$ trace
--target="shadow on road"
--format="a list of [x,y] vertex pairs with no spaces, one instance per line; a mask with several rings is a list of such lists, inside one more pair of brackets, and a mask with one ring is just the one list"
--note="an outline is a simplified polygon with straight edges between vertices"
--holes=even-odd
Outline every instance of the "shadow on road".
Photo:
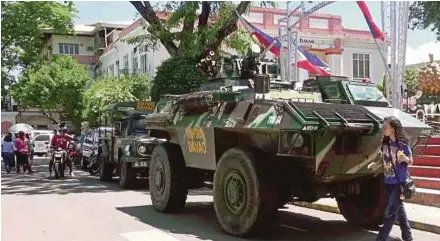
[[74,177],[70,177],[67,171],[65,178],[56,180],[54,179],[49,179],[48,165],[36,165],[33,167],[34,173],[30,175],[18,175],[14,173],[7,175],[3,172],[2,173],[1,188],[2,186],[1,195],[14,195],[12,194],[24,195],[55,194],[84,193],[88,192],[93,193],[117,192],[126,191],[119,187],[117,178],[109,182],[105,182],[101,181],[96,177],[89,176],[88,173],[75,171],[75,173],[79,173]]
[[[200,202],[198,203],[187,203],[184,212],[179,214],[164,214],[156,212],[151,205],[124,207],[118,207],[117,210],[127,214],[146,224],[153,226],[164,231],[176,234],[183,234],[193,236],[201,240],[211,240],[234,241],[244,239],[235,238],[225,234],[218,225],[212,203]],[[317,241],[326,240],[330,241],[343,240],[373,241],[376,237],[375,233],[351,226],[347,222],[338,220],[324,221],[319,218],[304,214],[284,211],[279,211],[279,223],[273,232],[263,239],[258,240],[292,240]],[[299,228],[296,230],[287,227]],[[391,238],[392,241],[397,240]]]

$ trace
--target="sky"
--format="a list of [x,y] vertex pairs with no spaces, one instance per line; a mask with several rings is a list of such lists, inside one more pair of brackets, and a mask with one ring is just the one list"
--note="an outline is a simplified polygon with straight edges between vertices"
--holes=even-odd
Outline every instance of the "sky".
[[[127,1],[75,1],[75,5],[78,11],[76,22],[78,24],[88,24],[99,21],[130,23],[139,17],[135,8]],[[408,30],[406,60],[406,64],[411,64],[429,61],[428,54],[433,53],[437,60],[440,59],[440,42],[436,41],[435,34],[429,30]],[[366,22],[360,10],[355,2],[335,2],[317,12],[338,15],[342,16],[342,23],[344,28],[364,30],[369,30]],[[366,1],[374,20],[379,27],[381,26],[380,1]],[[285,2],[277,2],[277,7],[281,8],[285,8]]]

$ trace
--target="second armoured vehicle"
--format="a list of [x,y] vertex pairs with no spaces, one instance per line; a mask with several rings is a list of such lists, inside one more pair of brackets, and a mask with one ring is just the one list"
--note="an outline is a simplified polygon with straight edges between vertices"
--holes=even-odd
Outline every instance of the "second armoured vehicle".
[[122,188],[132,188],[138,176],[146,178],[148,175],[148,162],[151,156],[152,148],[151,144],[157,144],[157,138],[150,138],[147,131],[144,116],[153,112],[156,106],[156,102],[146,101],[139,101],[137,102],[122,102],[105,107],[102,113],[105,117],[100,125],[107,126],[111,126],[111,132],[99,139],[99,152],[98,156],[99,170],[99,175],[101,180],[106,181],[111,180],[115,173],[119,178],[119,183]]

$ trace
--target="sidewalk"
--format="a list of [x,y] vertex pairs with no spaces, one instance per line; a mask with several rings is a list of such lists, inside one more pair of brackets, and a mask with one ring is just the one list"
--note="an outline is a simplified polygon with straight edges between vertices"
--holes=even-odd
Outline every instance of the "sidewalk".
[[[405,206],[408,217],[412,228],[419,230],[440,234],[440,208],[428,206],[409,203],[405,202]],[[335,200],[336,199],[326,198],[313,203],[299,202],[295,202],[294,205],[305,207],[318,210],[340,214],[337,204]]]

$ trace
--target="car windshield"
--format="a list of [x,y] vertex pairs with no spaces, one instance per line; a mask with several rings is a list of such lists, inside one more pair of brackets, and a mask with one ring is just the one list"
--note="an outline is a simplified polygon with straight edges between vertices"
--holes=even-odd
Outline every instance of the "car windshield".
[[351,93],[352,94],[355,101],[386,101],[382,92],[375,86],[369,85],[349,84],[348,83],[348,88]]
[[132,131],[134,132],[141,133],[145,133],[147,132],[146,125],[146,120],[143,118],[139,119],[133,119],[132,124]]

